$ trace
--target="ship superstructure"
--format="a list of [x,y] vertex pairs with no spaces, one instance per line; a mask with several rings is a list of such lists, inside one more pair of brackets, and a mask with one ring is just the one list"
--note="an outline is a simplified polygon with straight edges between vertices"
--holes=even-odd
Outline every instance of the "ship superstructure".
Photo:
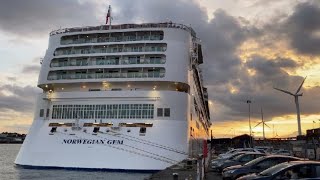
[[17,157],[15,163],[19,165],[41,167],[86,168],[129,170],[160,170],[189,157],[194,157],[202,153],[202,144],[209,136],[210,119],[207,89],[203,87],[202,76],[198,65],[203,63],[200,41],[191,27],[170,22],[160,23],[110,25],[61,29],[50,33],[49,46],[42,62],[38,85],[43,91],[38,97],[33,123]]

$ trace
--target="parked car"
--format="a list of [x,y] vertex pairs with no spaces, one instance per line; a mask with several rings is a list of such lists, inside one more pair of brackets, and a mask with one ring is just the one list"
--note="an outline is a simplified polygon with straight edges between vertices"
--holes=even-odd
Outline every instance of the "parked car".
[[241,165],[233,166],[223,169],[222,175],[223,179],[232,179],[230,180],[236,179],[242,176],[253,173],[259,173],[277,164],[282,163],[288,161],[301,160],[298,158],[290,156],[276,155],[268,155],[270,156],[266,156],[260,157],[247,163],[242,166]]
[[270,146],[255,146],[255,149],[260,150],[262,150],[266,153],[270,153],[272,151],[272,147]]
[[219,155],[218,158],[219,159],[227,158],[230,157],[231,154],[237,152],[243,151],[244,152],[261,152],[256,149],[252,148],[236,148],[238,149],[233,149],[225,153]]
[[222,172],[223,169],[228,167],[238,165],[242,165],[246,163],[262,156],[266,156],[264,155],[266,154],[254,152],[248,152],[246,153],[235,157],[235,158],[228,160],[226,160],[218,164],[217,163],[216,169],[217,171]]
[[221,159],[215,159],[211,161],[211,167],[212,169],[216,169],[217,165],[222,163],[227,160],[232,160],[238,156],[246,153],[247,152],[242,152],[242,151],[240,152],[232,153],[230,157]]
[[272,154],[282,155],[291,156],[292,154],[290,151],[282,149],[275,151],[272,152]]
[[251,179],[260,180],[273,180],[300,179],[320,179],[320,162],[312,161],[293,161],[289,162],[285,162],[269,168],[265,170],[260,173],[247,175],[239,178],[236,180],[253,180]]

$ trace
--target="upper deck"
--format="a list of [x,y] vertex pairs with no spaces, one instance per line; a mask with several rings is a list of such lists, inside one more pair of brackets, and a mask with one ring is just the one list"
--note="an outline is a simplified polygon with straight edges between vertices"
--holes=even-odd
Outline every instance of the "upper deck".
[[55,30],[50,33],[50,36],[58,34],[62,34],[75,33],[80,32],[78,33],[91,31],[108,30],[118,30],[133,29],[137,29],[156,28],[175,28],[182,29],[188,32],[194,37],[196,37],[196,34],[194,30],[189,26],[182,24],[170,22],[165,22],[163,23],[148,23],[136,24],[132,24],[110,25],[91,26],[81,27],[67,28]]

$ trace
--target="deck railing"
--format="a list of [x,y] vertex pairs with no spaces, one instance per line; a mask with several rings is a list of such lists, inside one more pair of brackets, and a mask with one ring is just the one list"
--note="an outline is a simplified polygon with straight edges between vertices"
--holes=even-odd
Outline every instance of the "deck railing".
[[78,66],[87,66],[104,65],[129,65],[148,64],[165,64],[166,60],[164,59],[144,59],[143,61],[141,60],[134,60],[122,59],[117,61],[115,60],[107,60],[103,59],[101,60],[94,60],[84,61],[82,60],[70,62],[70,61],[59,62],[55,61],[51,63],[50,67],[59,67]]
[[67,28],[55,30],[50,33],[50,36],[58,34],[66,33],[81,32],[93,31],[106,30],[113,30],[132,29],[136,29],[155,28],[176,28],[185,30],[191,34],[192,36],[196,37],[196,34],[194,30],[190,27],[183,24],[169,22],[166,22],[162,23],[153,23],[133,24],[128,24],[116,25],[108,26],[110,25],[92,26],[83,27]]

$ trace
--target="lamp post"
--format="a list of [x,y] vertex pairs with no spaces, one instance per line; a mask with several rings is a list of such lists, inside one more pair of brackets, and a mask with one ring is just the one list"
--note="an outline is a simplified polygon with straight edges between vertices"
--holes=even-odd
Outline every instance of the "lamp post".
[[250,116],[251,112],[250,114],[250,108],[251,100],[247,100],[247,102],[249,109],[248,114],[249,124],[249,128],[250,142],[251,146],[253,147],[252,135],[251,124]]
[[314,122],[313,120],[313,130],[314,128],[315,120]]

